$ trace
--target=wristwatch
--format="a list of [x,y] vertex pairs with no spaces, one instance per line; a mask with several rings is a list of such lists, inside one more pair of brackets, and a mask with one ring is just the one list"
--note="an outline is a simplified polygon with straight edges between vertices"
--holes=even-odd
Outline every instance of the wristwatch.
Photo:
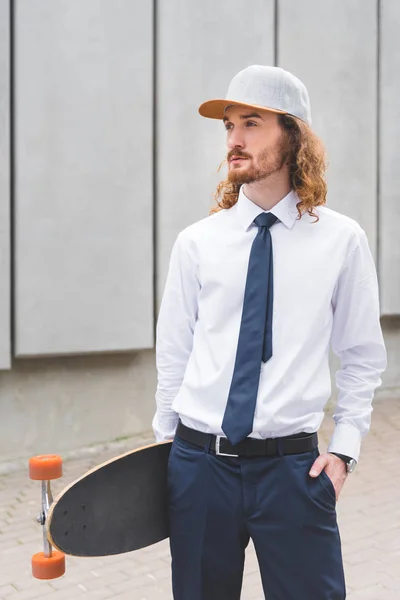
[[343,460],[346,465],[346,469],[347,473],[352,473],[357,465],[357,461],[354,459],[348,456],[334,452],[329,452],[332,454],[338,457]]

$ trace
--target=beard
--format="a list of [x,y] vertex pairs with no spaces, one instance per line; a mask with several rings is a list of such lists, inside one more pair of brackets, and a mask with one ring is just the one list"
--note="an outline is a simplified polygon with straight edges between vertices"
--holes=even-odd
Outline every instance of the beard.
[[227,156],[228,164],[230,159],[233,155],[246,158],[251,161],[248,168],[243,167],[239,168],[234,167],[230,167],[228,171],[228,179],[231,183],[239,185],[248,184],[266,179],[279,172],[289,157],[289,153],[283,139],[276,148],[268,147],[264,148],[255,159],[246,153],[239,150],[231,150]]

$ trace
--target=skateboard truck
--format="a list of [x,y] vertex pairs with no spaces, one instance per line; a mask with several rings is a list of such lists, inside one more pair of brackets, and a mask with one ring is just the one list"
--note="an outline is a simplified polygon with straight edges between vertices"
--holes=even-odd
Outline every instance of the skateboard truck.
[[39,455],[41,456],[32,457],[29,462],[29,475],[31,479],[41,481],[42,495],[42,507],[41,512],[37,519],[43,530],[43,541],[44,551],[36,554],[32,556],[32,573],[35,578],[42,579],[53,579],[62,576],[65,572],[65,554],[53,550],[47,535],[46,526],[46,522],[49,510],[53,501],[50,481],[62,477],[62,458],[56,455]]

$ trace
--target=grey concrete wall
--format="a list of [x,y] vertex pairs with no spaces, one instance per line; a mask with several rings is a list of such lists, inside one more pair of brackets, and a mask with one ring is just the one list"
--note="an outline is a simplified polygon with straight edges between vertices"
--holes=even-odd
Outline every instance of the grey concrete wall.
[[153,133],[152,114],[153,15],[151,2],[92,0],[20,0],[16,5],[15,21],[16,41],[15,86],[16,120],[16,195],[15,199],[16,231],[15,279],[16,289],[16,356],[69,354],[153,347],[153,201],[152,178]]
[[170,252],[178,232],[187,225],[208,215],[217,182],[222,178],[224,172],[218,174],[217,169],[226,156],[225,131],[221,122],[202,118],[197,113],[198,106],[205,100],[218,97],[225,98],[230,79],[240,70],[251,64],[273,64],[274,34],[274,0],[254,0],[245,9],[242,1],[218,2],[211,0],[159,0],[157,24],[157,264],[157,298],[159,306],[167,272]]
[[390,393],[399,396],[400,394],[400,371],[399,367],[400,363],[400,317],[398,316],[383,316],[382,321],[383,329],[388,356],[388,366],[386,371],[383,376],[383,384],[381,394],[384,396]]
[[327,148],[329,159],[328,182],[328,206],[356,219],[366,231],[373,253],[376,258],[377,240],[377,196],[376,192],[377,164],[377,0],[301,0],[279,0],[278,29],[278,65],[294,72],[304,81],[309,91],[313,116],[313,128],[322,138]]
[[151,422],[154,412],[154,393],[156,385],[156,376],[154,354],[151,350],[122,355],[104,356],[89,356],[18,360],[11,371],[1,373],[0,400],[1,417],[0,422],[0,473],[2,463],[41,453],[61,453],[64,457],[70,452],[88,445],[112,441],[120,437],[147,432],[151,435]]
[[0,0],[0,369],[9,369],[11,362],[11,324],[10,301],[10,230],[11,226],[10,219],[10,25],[9,0]]
[[400,71],[400,3],[386,0],[382,0],[381,5],[381,42],[380,65],[381,72],[380,105],[380,200],[379,205],[380,225],[379,229],[380,241],[380,266],[381,300],[383,314],[400,314],[400,200],[400,171],[399,167],[400,145],[400,103],[399,99],[400,87],[399,75]]

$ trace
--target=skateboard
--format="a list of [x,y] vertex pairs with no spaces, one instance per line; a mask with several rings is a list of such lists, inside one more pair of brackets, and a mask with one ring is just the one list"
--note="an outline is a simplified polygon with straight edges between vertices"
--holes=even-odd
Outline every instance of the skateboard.
[[66,488],[53,500],[50,482],[62,476],[62,459],[56,455],[44,455],[31,458],[29,462],[29,474],[31,479],[42,481],[42,510],[37,520],[42,525],[43,533],[44,552],[39,552],[32,557],[32,575],[39,579],[52,579],[65,574],[65,554],[83,557],[96,557],[130,552],[156,543],[168,537],[167,506],[167,465],[172,442],[164,442],[143,447],[116,457],[90,470]]

